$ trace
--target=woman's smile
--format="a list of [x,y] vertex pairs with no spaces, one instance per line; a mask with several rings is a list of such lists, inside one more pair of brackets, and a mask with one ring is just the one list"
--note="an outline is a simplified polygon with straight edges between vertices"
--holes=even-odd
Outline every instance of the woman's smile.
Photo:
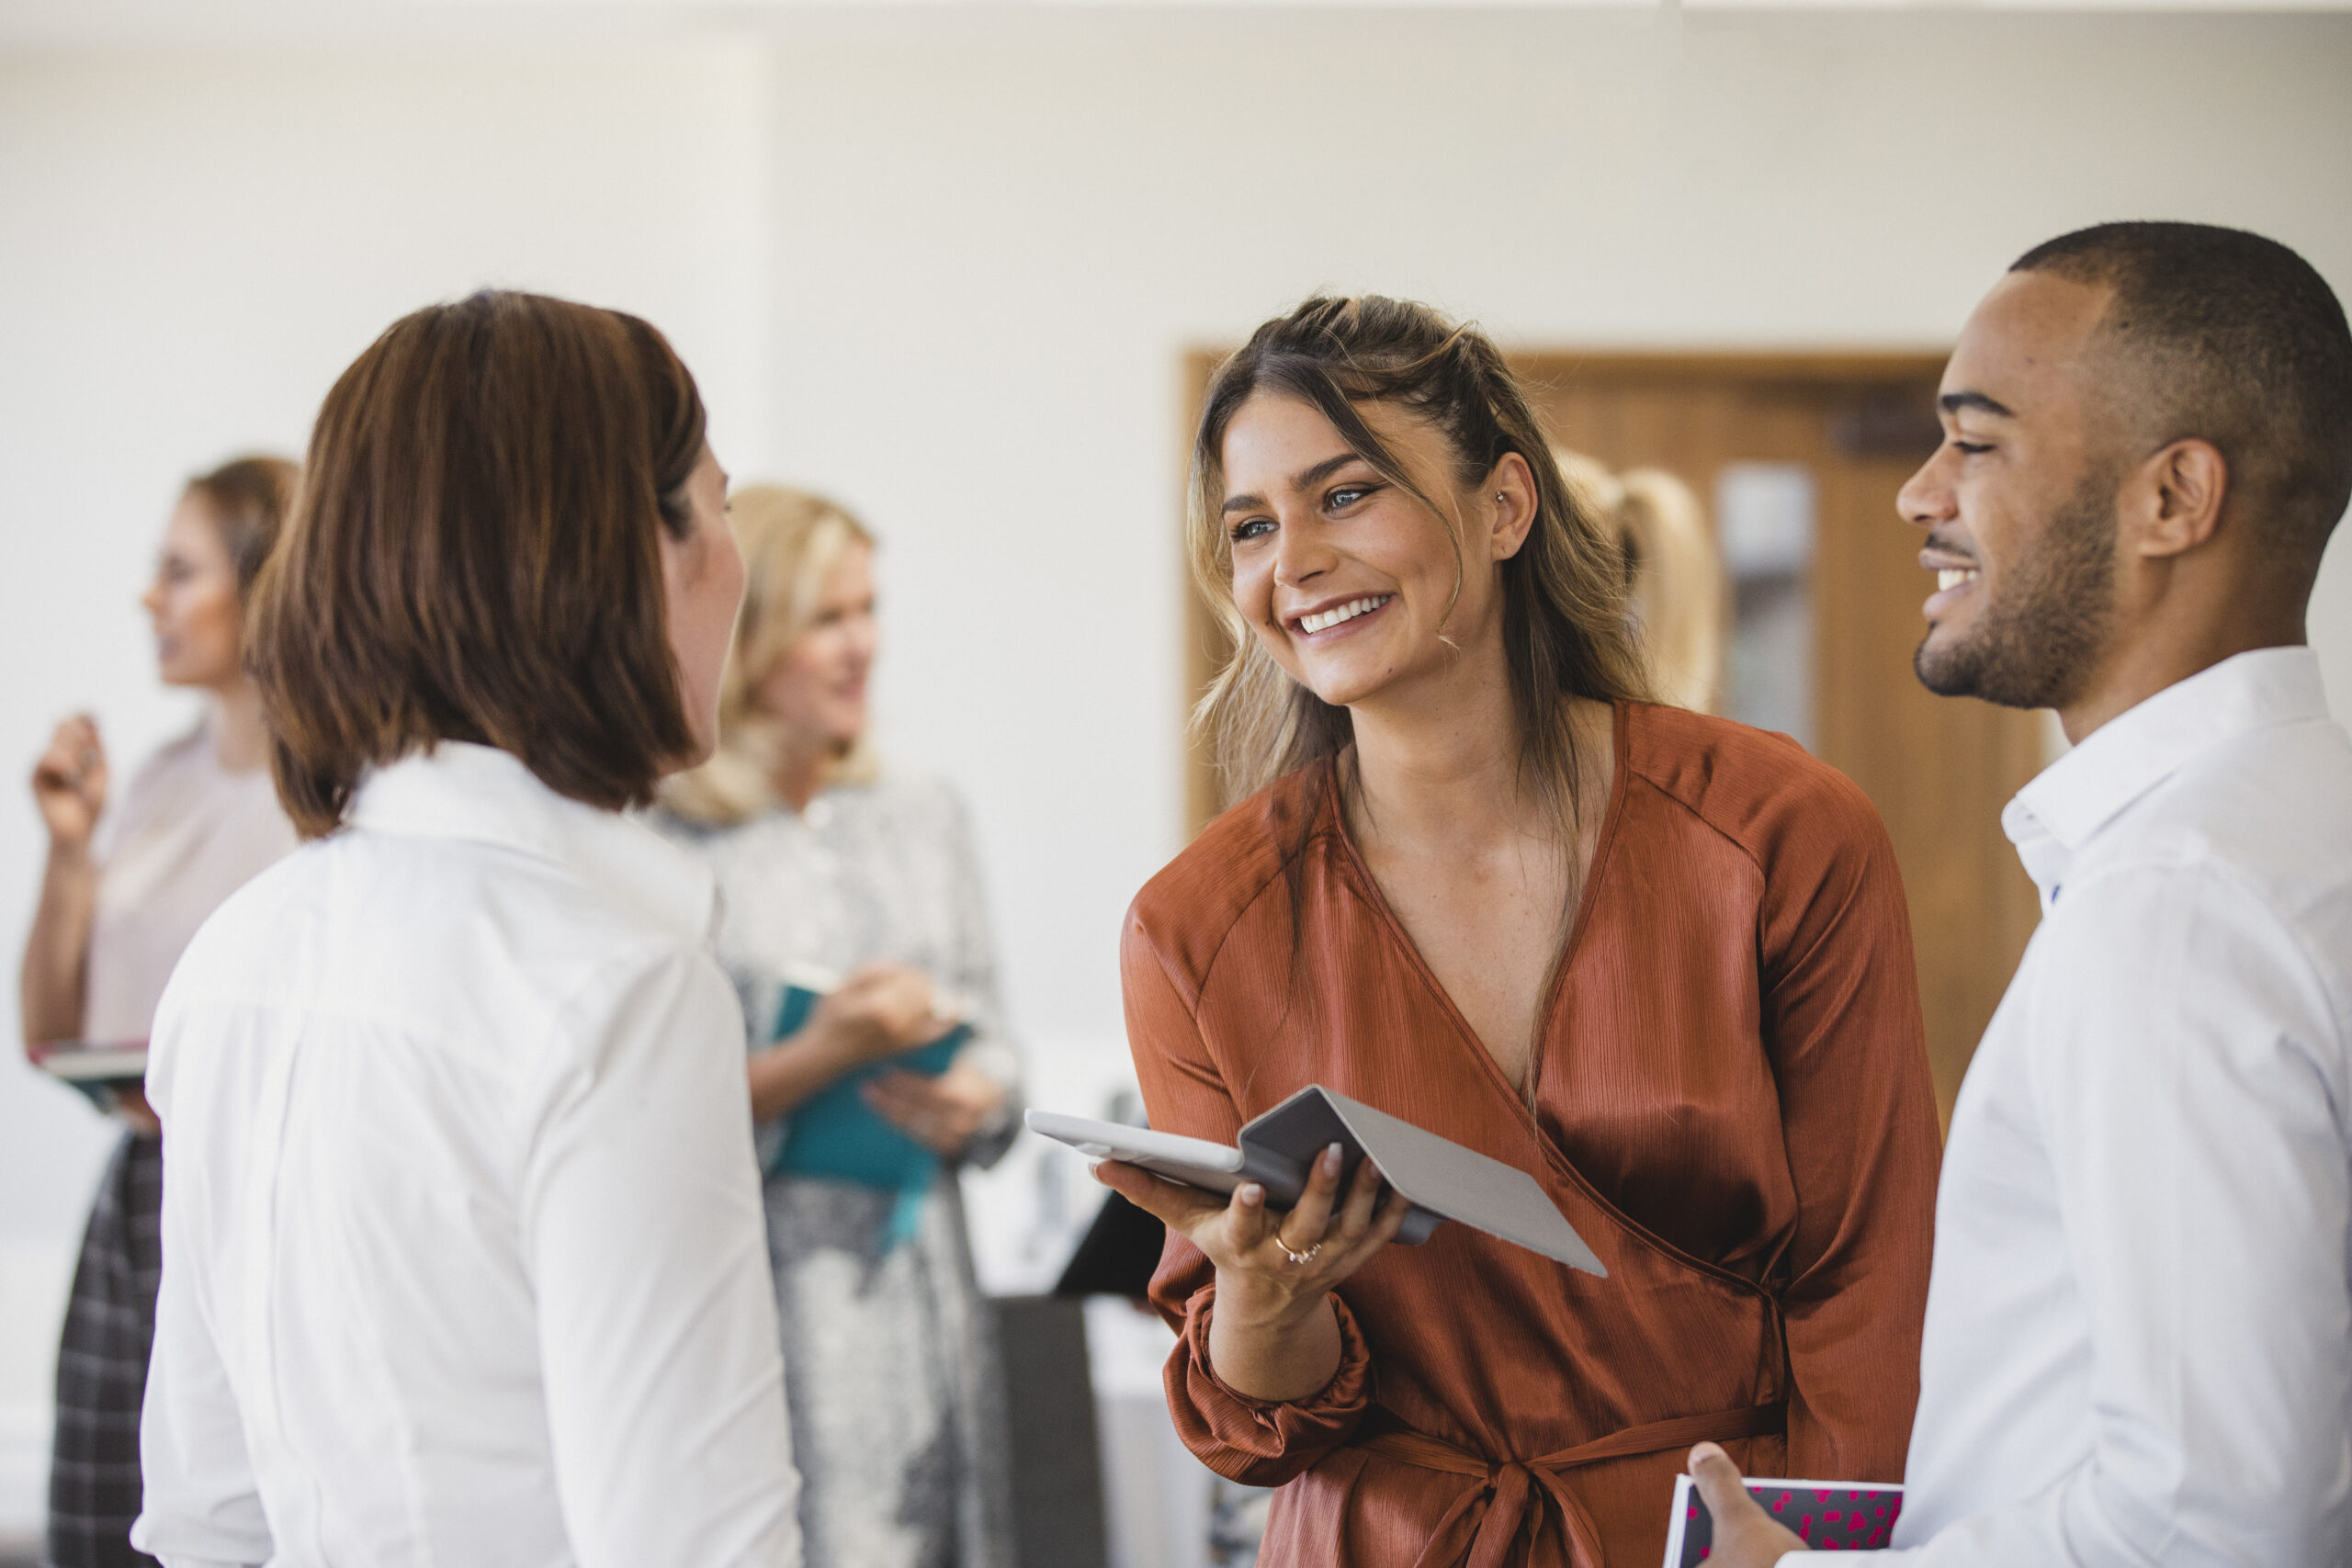
[[1396,598],[1393,592],[1362,595],[1336,601],[1327,600],[1309,611],[1293,613],[1285,620],[1294,636],[1320,644],[1357,629]]

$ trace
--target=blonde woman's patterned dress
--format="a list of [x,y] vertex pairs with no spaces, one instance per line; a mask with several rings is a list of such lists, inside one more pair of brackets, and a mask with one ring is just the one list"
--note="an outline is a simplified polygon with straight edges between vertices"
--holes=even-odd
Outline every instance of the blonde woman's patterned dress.
[[[765,1196],[808,1568],[1012,1568],[1013,1547],[1002,1388],[990,1324],[977,1285],[956,1168],[944,1166],[933,1184],[910,1240],[893,1241],[898,1193],[845,1181],[770,1173]],[[1018,1124],[1020,1055],[1003,1031],[990,931],[966,813],[943,782],[892,773],[878,782],[825,791],[801,815],[776,809],[735,827],[706,829],[657,813],[655,826],[707,858],[718,878],[724,906],[715,951],[742,996],[750,1049],[769,1044],[789,969],[807,965],[842,974],[876,960],[910,964],[963,1000],[975,1033],[960,1057],[1006,1085],[1005,1112],[965,1156],[983,1166],[1001,1156]],[[763,1163],[783,1141],[779,1122],[759,1129]]]

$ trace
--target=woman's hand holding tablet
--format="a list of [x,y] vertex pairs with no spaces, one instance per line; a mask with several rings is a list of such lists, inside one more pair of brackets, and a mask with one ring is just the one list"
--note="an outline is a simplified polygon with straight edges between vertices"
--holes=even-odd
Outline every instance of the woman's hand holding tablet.
[[[1216,1266],[1218,1295],[1209,1331],[1210,1354],[1221,1381],[1248,1397],[1280,1402],[1307,1397],[1327,1384],[1341,1361],[1340,1331],[1327,1295],[1396,1236],[1412,1205],[1394,1190],[1381,1202],[1381,1173],[1367,1158],[1341,1195],[1342,1146],[1335,1142],[1314,1160],[1298,1203],[1285,1215],[1270,1213],[1262,1183],[1240,1180],[1227,1197],[1158,1176],[1139,1166],[1107,1160],[1096,1168],[1096,1178],[1183,1235]],[[1198,1144],[1238,1159],[1238,1152]]]

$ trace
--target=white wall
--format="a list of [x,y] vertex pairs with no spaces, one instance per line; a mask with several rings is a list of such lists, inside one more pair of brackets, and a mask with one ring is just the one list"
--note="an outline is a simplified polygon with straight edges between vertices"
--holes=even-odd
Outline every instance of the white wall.
[[[36,818],[12,784],[58,714],[93,705],[126,754],[161,739],[187,711],[153,691],[135,595],[162,513],[188,471],[254,443],[296,448],[324,385],[399,310],[490,281],[542,288],[639,310],[671,332],[705,384],[721,455],[738,473],[815,482],[861,508],[884,536],[889,639],[878,700],[888,750],[956,775],[974,800],[993,878],[1013,1011],[1040,1050],[1039,1098],[1084,1108],[1122,1069],[1114,942],[1125,900],[1178,844],[1180,351],[1225,341],[1318,286],[1429,297],[1523,344],[1919,346],[1942,343],[2008,258],[2050,233],[2110,216],[2173,215],[2245,224],[2293,243],[2352,295],[2352,220],[2339,172],[2352,147],[2352,18],[2019,15],[2001,12],[1731,13],[1114,8],[785,11],[729,37],[632,24],[625,39],[583,9],[550,4],[485,45],[424,20],[282,51],[9,53],[0,31],[0,514],[9,546],[1,588],[0,895],[0,955],[12,964],[37,864]],[[105,1137],[76,1103],[12,1064],[0,1066],[0,1528],[6,1528],[9,1412],[38,1404],[56,1285]],[[2339,547],[2315,621],[2339,704],[2352,707],[2352,547]]]
[[1438,299],[1527,344],[1918,344],[1944,340],[2001,265],[2033,240],[2098,217],[2153,212],[2228,220],[2282,235],[2352,286],[2352,217],[2334,197],[2320,150],[2352,150],[2352,32],[2339,17],[2296,23],[1924,15],[1692,17],[1679,33],[1646,17],[1567,13],[1078,13],[821,16],[795,29],[780,50],[777,107],[779,438],[795,471],[855,497],[891,536],[896,615],[888,705],[901,745],[958,764],[981,799],[999,860],[1010,903],[1045,914],[1007,932],[1034,1027],[1094,1029],[1113,1015],[1108,948],[1119,907],[1174,841],[1176,350],[1225,340],[1316,286],[1376,287]]
[[[1175,525],[1182,446],[1179,350],[1238,340],[1259,319],[1321,286],[1431,298],[1524,344],[1929,345],[1944,343],[2005,265],[2037,240],[2109,217],[2177,216],[2244,224],[2293,243],[2352,297],[2352,218],[2333,169],[2352,152],[2352,20],[1934,14],[1657,15],[1566,11],[1363,12],[1315,9],[825,12],[802,16],[778,39],[775,87],[777,438],[790,471],[862,504],[888,536],[891,639],[881,695],[894,749],[953,770],[972,791],[988,838],[1019,1017],[1069,1058],[1117,1032],[1114,938],[1127,897],[1177,845],[1180,570]],[[2339,700],[2352,713],[2352,544],[2339,548],[2319,614]]]

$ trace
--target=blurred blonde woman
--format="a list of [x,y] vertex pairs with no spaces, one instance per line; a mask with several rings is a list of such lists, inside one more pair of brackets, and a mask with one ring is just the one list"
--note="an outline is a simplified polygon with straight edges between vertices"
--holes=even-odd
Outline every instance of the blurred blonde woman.
[[1613,473],[1596,458],[1556,447],[1554,453],[1568,488],[1616,534],[1625,558],[1631,605],[1657,695],[1666,703],[1705,714],[1721,711],[1727,613],[1727,587],[1717,542],[1698,498],[1682,479],[1662,468],[1645,468]]
[[[709,763],[666,784],[656,823],[707,859],[725,894],[716,951],[742,997],[795,1443],[803,1474],[801,1517],[810,1568],[999,1568],[1012,1562],[1000,1379],[973,1273],[956,1168],[994,1162],[1011,1142],[1018,1106],[1019,1058],[1001,1029],[993,946],[968,827],[959,799],[941,782],[880,766],[867,739],[868,680],[877,644],[871,534],[845,510],[816,496],[772,485],[737,491],[730,509],[750,581],[721,702],[720,749]],[[838,1128],[846,1081],[859,1101],[932,1155],[895,1186],[797,1158],[820,1114]],[[967,1035],[936,1077],[891,1065],[960,1028]],[[801,1018],[795,993],[823,992]]]

